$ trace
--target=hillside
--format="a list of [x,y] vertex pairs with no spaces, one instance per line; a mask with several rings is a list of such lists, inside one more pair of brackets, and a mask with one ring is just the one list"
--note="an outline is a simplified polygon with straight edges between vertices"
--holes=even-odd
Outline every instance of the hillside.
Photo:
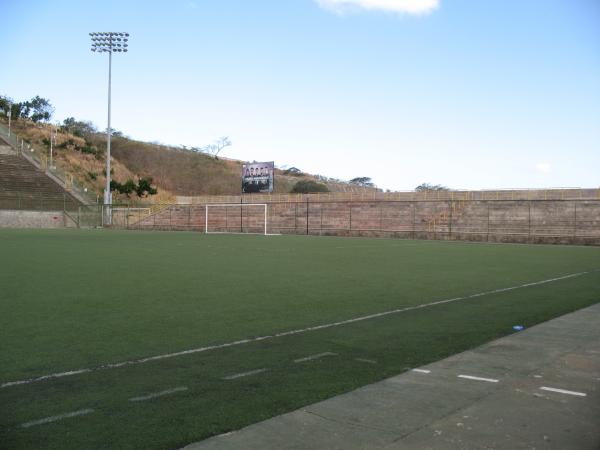
[[[207,154],[171,146],[138,141],[121,136],[114,136],[111,141],[111,157],[112,179],[123,184],[130,179],[137,182],[140,178],[152,178],[153,184],[158,190],[158,195],[151,197],[151,202],[167,202],[174,201],[176,195],[188,196],[201,195],[234,195],[240,193],[241,175],[241,161],[224,158],[216,158]],[[53,146],[54,164],[72,175],[75,180],[97,194],[101,198],[105,182],[104,171],[105,163],[106,135],[102,133],[72,133],[63,128],[59,128],[56,134],[56,142]],[[374,188],[356,186],[343,182],[309,174],[285,174],[281,169],[276,169],[275,180],[275,193],[289,193],[298,180],[310,180],[325,184],[331,192],[372,192]],[[13,133],[28,142],[41,158],[47,158],[49,154],[51,126],[24,120],[12,121]],[[122,194],[114,193],[115,201],[131,202],[135,200]],[[148,201],[136,197],[135,201]]]

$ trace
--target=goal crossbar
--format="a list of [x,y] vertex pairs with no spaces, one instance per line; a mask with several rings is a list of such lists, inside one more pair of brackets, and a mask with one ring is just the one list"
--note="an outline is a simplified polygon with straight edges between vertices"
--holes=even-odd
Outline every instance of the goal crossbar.
[[[208,231],[208,227],[209,207],[247,207],[251,206],[260,207],[264,208],[264,233],[253,233],[256,234],[262,234],[267,235],[267,222],[268,218],[267,213],[268,203],[222,203],[218,204],[210,203],[206,203],[205,206],[205,234],[234,234],[227,231],[223,232],[213,231]],[[244,234],[253,234],[251,233],[245,233],[241,232]]]

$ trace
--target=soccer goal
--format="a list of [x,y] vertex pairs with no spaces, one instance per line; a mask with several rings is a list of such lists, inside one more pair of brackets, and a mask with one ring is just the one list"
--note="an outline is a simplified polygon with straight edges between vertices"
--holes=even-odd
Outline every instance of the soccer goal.
[[229,203],[227,204],[206,204],[205,213],[205,233],[232,233],[255,234],[268,234],[268,204],[248,203]]

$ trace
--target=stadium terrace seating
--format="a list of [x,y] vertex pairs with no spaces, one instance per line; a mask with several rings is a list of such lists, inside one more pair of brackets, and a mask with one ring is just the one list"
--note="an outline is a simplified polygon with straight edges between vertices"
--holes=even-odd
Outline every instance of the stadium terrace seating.
[[62,210],[65,202],[80,204],[75,198],[68,193],[57,183],[26,160],[16,155],[0,154],[0,209],[21,209],[44,210]]

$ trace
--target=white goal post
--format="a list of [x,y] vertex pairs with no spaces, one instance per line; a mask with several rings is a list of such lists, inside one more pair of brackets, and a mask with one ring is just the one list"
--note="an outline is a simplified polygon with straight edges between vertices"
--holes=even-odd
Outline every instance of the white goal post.
[[[264,203],[229,203],[213,204],[207,203],[205,206],[205,234],[213,233],[214,234],[237,233],[235,232],[228,231],[229,226],[227,220],[228,220],[227,209],[230,208],[240,208],[240,223],[239,227],[240,229],[239,233],[248,234],[261,234],[268,235],[267,229],[268,221],[268,204]],[[261,232],[244,232],[243,229],[243,208],[253,208],[261,210],[260,215],[264,221],[264,225],[261,225]],[[225,227],[226,231],[209,231],[209,222],[210,214],[209,212],[212,207],[212,209],[221,208],[225,208]],[[259,229],[255,224],[254,228]]]

